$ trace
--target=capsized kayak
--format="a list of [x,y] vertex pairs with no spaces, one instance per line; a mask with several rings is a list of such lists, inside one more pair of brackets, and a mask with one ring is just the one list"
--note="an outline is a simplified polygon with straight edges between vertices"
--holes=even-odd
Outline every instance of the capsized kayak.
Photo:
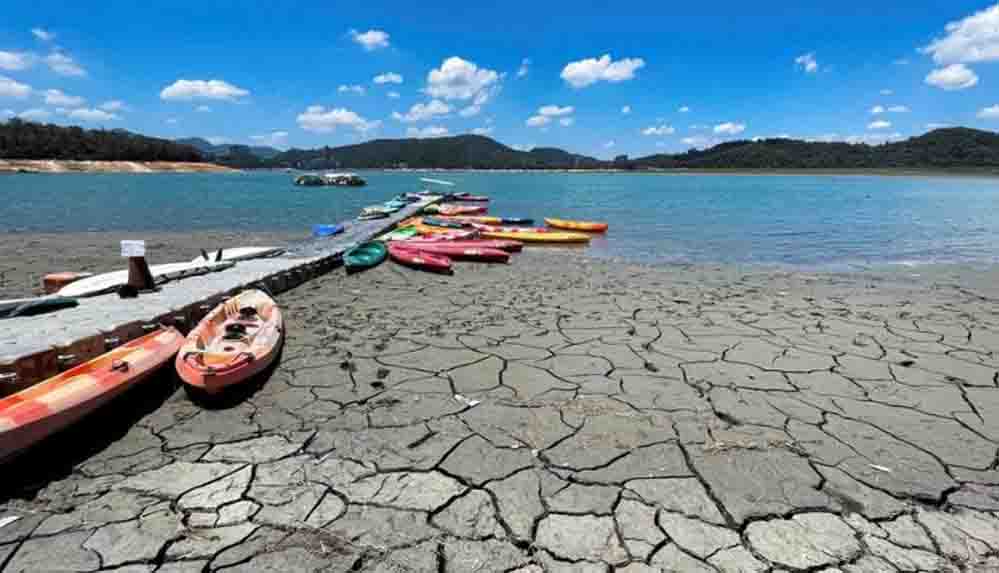
[[415,237],[405,240],[403,244],[411,244],[418,245],[440,243],[455,245],[459,245],[470,248],[484,248],[499,249],[508,252],[520,252],[523,247],[523,243],[513,240],[483,239],[451,239],[437,235],[425,237]]
[[544,221],[547,226],[554,228],[576,231],[603,233],[607,231],[609,225],[607,223],[586,221],[567,220],[552,218],[545,218]]
[[183,343],[184,337],[174,328],[161,328],[48,379],[0,400],[0,462],[18,454],[45,438],[72,425],[126,390],[153,374],[174,356]]
[[515,231],[505,230],[497,230],[491,228],[487,230],[480,230],[480,236],[493,239],[510,239],[522,242],[535,243],[565,244],[572,243],[584,243],[589,242],[590,236],[582,233],[543,231],[535,230],[536,229]]
[[40,297],[0,300],[0,318],[11,318],[29,316],[34,316],[66,308],[75,307],[80,303],[74,298],[55,295],[47,295]]
[[368,269],[376,266],[385,260],[387,253],[385,245],[381,242],[373,241],[363,243],[351,249],[344,254],[343,259],[344,265],[349,273]]
[[248,380],[271,365],[278,355],[284,336],[283,317],[275,301],[259,290],[247,290],[219,304],[189,333],[177,356],[176,367],[181,380],[190,386],[210,394],[215,394],[227,387]]
[[447,256],[423,251],[412,247],[408,247],[401,243],[394,242],[389,244],[388,249],[391,258],[395,261],[406,266],[428,271],[449,274],[452,272],[451,261]]
[[423,253],[429,253],[437,255],[442,255],[454,260],[459,260],[483,262],[494,262],[505,263],[509,261],[510,254],[504,250],[474,246],[466,246],[460,243],[445,241],[437,242],[420,242],[416,243],[408,242],[397,243],[402,247],[415,249]]
[[500,225],[533,225],[533,219],[521,217],[502,217],[482,215],[483,216],[442,216],[438,218],[467,224]]

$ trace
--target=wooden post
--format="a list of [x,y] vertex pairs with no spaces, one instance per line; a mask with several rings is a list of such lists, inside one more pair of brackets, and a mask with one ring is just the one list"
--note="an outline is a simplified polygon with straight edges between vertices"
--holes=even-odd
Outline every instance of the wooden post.
[[128,258],[128,280],[127,284],[139,292],[151,290],[155,288],[155,282],[145,259],[145,245],[144,241],[121,241],[122,256]]

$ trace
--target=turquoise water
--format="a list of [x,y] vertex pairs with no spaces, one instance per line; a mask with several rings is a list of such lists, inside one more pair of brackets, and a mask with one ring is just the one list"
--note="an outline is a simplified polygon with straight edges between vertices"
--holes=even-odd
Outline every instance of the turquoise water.
[[[449,173],[438,176],[459,183],[457,189],[491,196],[490,214],[542,218],[546,216],[602,220],[611,223],[610,234],[592,242],[591,254],[651,262],[753,262],[811,266],[938,262],[992,262],[999,259],[999,179],[839,176],[740,176],[523,173]],[[280,171],[232,174],[94,174],[16,175],[0,177],[0,232],[153,231],[218,230],[307,230],[313,223],[331,223],[354,216],[359,208],[405,191],[420,190],[419,174],[365,172],[369,185],[363,188],[296,188],[291,183],[291,175]]]

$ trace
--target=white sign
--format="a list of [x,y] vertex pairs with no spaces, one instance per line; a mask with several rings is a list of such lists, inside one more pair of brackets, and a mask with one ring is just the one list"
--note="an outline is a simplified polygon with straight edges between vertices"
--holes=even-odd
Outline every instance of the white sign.
[[121,257],[141,257],[145,256],[145,244],[144,240],[121,240]]

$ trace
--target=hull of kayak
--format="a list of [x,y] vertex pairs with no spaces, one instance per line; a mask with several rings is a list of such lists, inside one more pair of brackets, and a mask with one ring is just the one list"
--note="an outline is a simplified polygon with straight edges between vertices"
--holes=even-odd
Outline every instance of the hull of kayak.
[[489,202],[490,198],[487,196],[478,195],[460,194],[456,194],[454,195],[448,196],[448,200],[452,201],[465,202]]
[[477,224],[494,226],[513,225],[532,225],[534,219],[517,217],[500,217],[484,215],[480,216],[447,216],[441,217],[446,220],[464,224]]
[[608,227],[607,223],[584,221],[565,220],[552,218],[545,218],[544,220],[546,225],[553,228],[575,231],[602,233],[607,231]]
[[445,256],[453,260],[459,260],[483,262],[507,263],[510,257],[508,252],[496,248],[472,247],[441,241],[443,242],[401,243],[404,248],[412,248],[424,253],[428,253]]
[[245,291],[215,307],[189,334],[176,359],[176,368],[181,379],[184,383],[210,394],[215,394],[231,386],[247,381],[266,369],[273,363],[279,353],[284,337],[283,317],[275,301],[259,290]]
[[343,257],[344,265],[349,273],[368,269],[376,266],[382,263],[388,254],[385,245],[380,242],[373,241],[359,245],[348,251]]
[[400,243],[390,243],[389,248],[389,254],[393,261],[403,265],[422,270],[445,274],[450,274],[452,271],[450,258],[446,256],[422,251],[416,248],[407,247]]
[[574,244],[585,243],[590,240],[590,236],[581,233],[540,231],[528,230],[513,231],[509,230],[479,230],[482,237],[494,239],[507,239],[529,243],[568,244]]
[[[66,297],[82,297],[93,296],[113,291],[128,282],[128,269],[95,275],[71,283],[59,290],[58,295]],[[231,261],[208,261],[200,260],[195,262],[173,263],[150,266],[150,271],[157,284],[168,281],[228,269],[235,264]]]
[[192,260],[192,263],[196,263],[208,261],[240,261],[253,259],[274,257],[284,253],[284,248],[278,247],[238,247],[234,248],[211,251],[207,253],[209,259],[205,259],[203,255]]
[[74,307],[78,305],[78,301],[74,298],[64,297],[56,295],[47,295],[39,297],[4,300],[0,302],[0,318],[9,318],[29,316],[34,316],[66,308]]
[[0,400],[0,461],[9,459],[49,436],[72,425],[136,384],[153,374],[173,357],[183,343],[183,336],[173,328],[164,328],[141,337],[85,363]]
[[435,236],[423,237],[409,239],[403,242],[407,245],[412,244],[418,246],[426,244],[439,244],[458,245],[467,248],[482,248],[497,249],[508,252],[520,252],[523,247],[523,243],[511,240],[481,239],[455,239],[439,238]]
[[487,212],[487,207],[480,205],[458,205],[444,204],[442,205],[432,205],[425,208],[426,212],[449,216],[472,215],[479,215]]
[[46,294],[52,294],[57,292],[62,288],[76,281],[93,276],[93,273],[85,272],[58,272],[45,275],[42,282],[43,290]]

